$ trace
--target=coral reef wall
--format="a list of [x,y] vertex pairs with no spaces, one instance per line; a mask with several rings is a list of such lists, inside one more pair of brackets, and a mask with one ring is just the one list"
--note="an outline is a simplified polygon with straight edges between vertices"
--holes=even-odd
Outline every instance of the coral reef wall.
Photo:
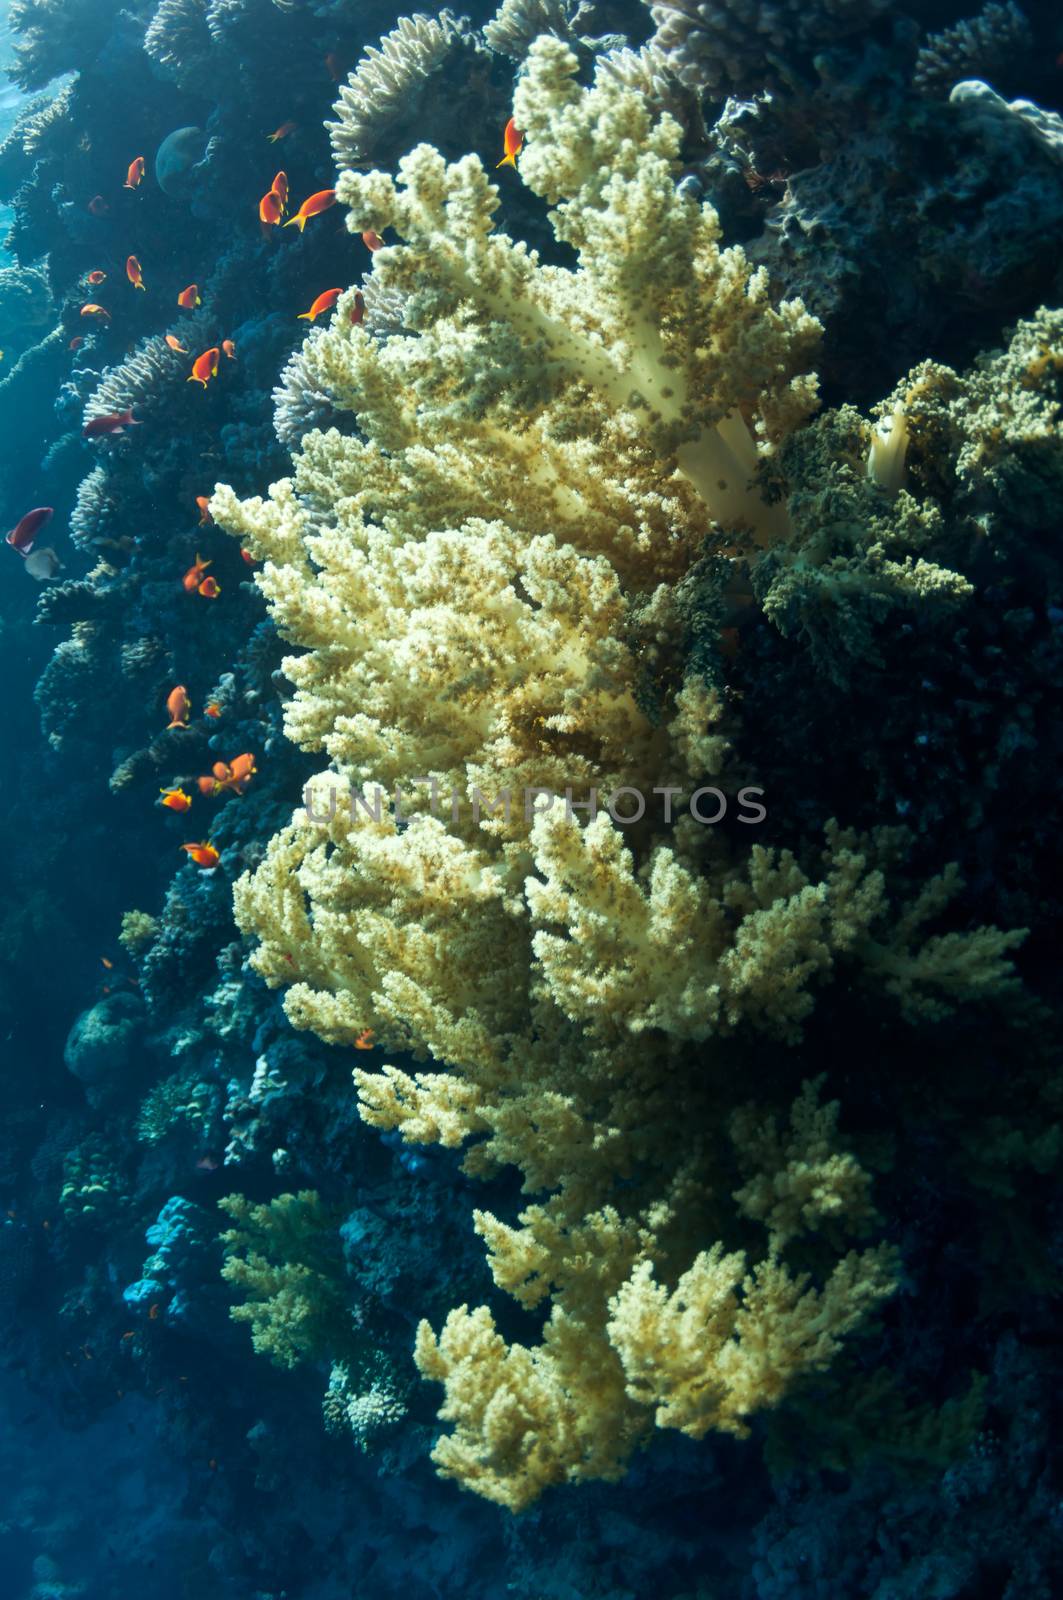
[[[1062,1080],[1057,1059],[1063,472],[1063,54],[1052,5],[663,3],[524,0],[413,17],[349,0],[13,0],[0,191],[11,217],[0,268],[0,496],[10,529],[34,506],[54,512],[28,560],[5,548],[0,635],[11,843],[1,862],[0,1320],[12,1512],[0,1535],[13,1600],[80,1594],[374,1599],[675,1600],[1050,1594],[1062,1553],[1056,1509]],[[108,1508],[97,1501],[90,1454],[122,1489]]]

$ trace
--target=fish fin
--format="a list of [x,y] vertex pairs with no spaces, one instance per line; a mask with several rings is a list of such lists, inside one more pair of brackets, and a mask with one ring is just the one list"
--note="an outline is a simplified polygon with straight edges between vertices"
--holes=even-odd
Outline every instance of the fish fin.
[[496,170],[504,166],[511,165],[516,170],[516,154],[512,153],[504,157],[500,162],[496,164]]

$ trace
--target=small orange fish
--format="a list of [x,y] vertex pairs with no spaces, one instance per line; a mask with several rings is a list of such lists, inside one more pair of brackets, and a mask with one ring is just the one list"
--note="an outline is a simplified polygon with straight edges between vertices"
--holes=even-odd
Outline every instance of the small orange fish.
[[198,587],[198,593],[202,596],[209,599],[218,597],[222,590],[212,575],[202,581]]
[[178,295],[177,300],[178,305],[185,309],[193,309],[202,305],[197,284],[190,284]]
[[213,776],[203,775],[196,780],[200,793],[206,796],[214,796],[218,791],[218,784]]
[[246,548],[241,548],[240,554],[245,563],[250,566],[256,564],[256,558]]
[[81,309],[80,314],[83,317],[97,317],[107,321],[111,320],[109,312],[101,306],[95,303],[86,303]]
[[110,207],[102,195],[97,194],[88,202],[87,209],[94,217],[102,217],[109,214]]
[[368,250],[372,253],[384,247],[384,242],[380,236],[373,230],[365,230],[361,236],[363,242]]
[[159,790],[162,796],[161,805],[178,813],[186,812],[191,808],[192,800],[190,795],[180,787],[171,787]]
[[195,502],[200,512],[200,527],[214,522],[209,509],[209,497],[201,495],[195,497]]
[[114,963],[108,957],[101,957],[101,963],[107,970],[113,970]]
[[309,320],[313,323],[318,316],[331,309],[343,291],[342,288],[334,288],[321,293],[312,304],[308,312],[298,314],[299,320]]
[[170,693],[166,701],[166,708],[171,718],[168,729],[187,727],[191,704],[186,688],[182,685],[178,685]]
[[144,156],[138,156],[130,165],[128,169],[124,187],[128,189],[134,189],[138,187],[143,178],[145,170],[145,160]]
[[253,753],[248,752],[237,756],[231,764],[230,771],[233,778],[238,782],[249,780],[251,776],[258,774]]
[[148,1314],[150,1320],[157,1320],[159,1313],[159,1303],[155,1302],[150,1306]]
[[295,121],[286,121],[279,126],[276,130],[267,136],[269,142],[274,143],[279,142],[293,133],[296,129],[298,125]]
[[181,844],[181,849],[188,853],[197,866],[210,871],[216,867],[220,859],[220,855],[216,848],[207,841]]
[[77,351],[84,342],[84,337],[80,335],[77,335],[70,340],[68,347],[71,351]]
[[303,202],[298,211],[284,226],[296,225],[301,233],[304,229],[308,220],[330,209],[336,202],[336,193],[334,189],[327,189],[314,193]]
[[86,280],[88,284],[95,287],[104,282],[107,278],[107,274],[99,268],[89,273]]
[[279,198],[283,208],[287,208],[289,196],[289,185],[287,175],[282,169],[274,177],[271,189]]
[[350,321],[352,325],[362,325],[364,322],[366,306],[363,294],[357,290],[354,296],[354,303],[350,315]]
[[215,719],[222,717],[222,711],[217,702],[210,701],[204,709],[204,715]]
[[234,342],[230,339],[226,339],[222,341],[221,349],[229,360],[236,361],[236,348]]
[[361,1050],[371,1050],[373,1047],[374,1031],[370,1028],[366,1028],[359,1033],[354,1042],[355,1048]]
[[200,383],[205,389],[208,385],[209,381],[217,376],[220,351],[219,347],[213,347],[197,357],[193,365],[192,372],[188,380]]
[[142,277],[142,270],[138,258],[134,255],[130,255],[127,259],[126,268],[127,276],[131,284],[136,288],[145,289]]
[[174,335],[168,333],[165,336],[165,341],[170,349],[178,353],[185,354],[189,353],[187,347],[184,347]]
[[522,151],[524,139],[524,135],[517,127],[514,119],[510,117],[505,127],[503,139],[504,147],[504,155],[502,160],[497,164],[496,169],[506,165],[510,165],[516,168],[516,158]]
[[280,224],[283,214],[283,205],[280,197],[274,189],[270,189],[261,199],[259,205],[259,218],[261,223],[266,226],[274,226]]
[[194,565],[187,570],[182,579],[182,584],[185,591],[190,593],[197,590],[206,570],[213,562],[204,560],[197,552]]

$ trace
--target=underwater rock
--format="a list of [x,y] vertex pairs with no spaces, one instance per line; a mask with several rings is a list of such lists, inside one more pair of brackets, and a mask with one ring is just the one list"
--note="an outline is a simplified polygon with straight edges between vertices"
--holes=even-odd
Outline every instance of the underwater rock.
[[194,189],[196,168],[205,158],[209,141],[202,129],[191,125],[174,130],[158,147],[155,158],[155,177],[160,188],[172,199],[182,201],[189,199]]
[[143,1054],[142,1035],[144,1008],[138,996],[122,993],[105,997],[81,1014],[74,1023],[66,1040],[63,1054],[67,1070],[83,1084],[91,1104],[98,1105],[128,1081],[131,1070]]

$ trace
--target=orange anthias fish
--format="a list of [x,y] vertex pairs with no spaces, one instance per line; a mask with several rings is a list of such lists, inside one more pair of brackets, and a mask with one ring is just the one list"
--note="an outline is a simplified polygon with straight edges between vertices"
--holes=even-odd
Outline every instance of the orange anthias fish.
[[211,599],[219,596],[222,591],[220,586],[213,576],[207,576],[198,586],[197,592],[205,598]]
[[366,307],[364,297],[360,291],[356,291],[354,298],[354,303],[350,315],[350,321],[352,325],[362,325],[364,322]]
[[210,701],[204,709],[204,715],[213,719],[219,719],[222,715],[222,711],[220,705],[215,701]]
[[107,274],[99,268],[89,273],[86,280],[88,284],[95,287],[103,283],[107,279]]
[[279,224],[283,215],[283,204],[279,195],[272,187],[261,199],[259,205],[259,218],[261,223],[266,226],[275,226]]
[[504,155],[502,160],[497,164],[496,169],[506,165],[510,165],[516,168],[516,158],[522,151],[524,140],[524,135],[517,127],[514,120],[511,116],[505,127],[503,139],[504,147]]
[[274,177],[271,189],[280,198],[283,209],[287,209],[289,194],[289,186],[286,172],[280,170]]
[[236,348],[234,342],[230,339],[226,339],[222,341],[221,349],[229,360],[236,361]]
[[102,217],[109,214],[110,207],[102,195],[97,194],[88,202],[87,209],[94,217]]
[[203,526],[214,522],[209,509],[209,497],[201,495],[195,497],[195,502],[200,514],[199,526]]
[[185,354],[189,353],[187,347],[184,347],[174,335],[168,333],[165,336],[165,341],[170,349],[178,353]]
[[366,1028],[359,1033],[354,1042],[355,1048],[361,1050],[370,1050],[375,1047],[373,1043],[374,1037],[374,1030],[370,1028]]
[[181,849],[187,852],[196,865],[206,870],[211,870],[216,867],[220,859],[220,855],[216,848],[207,841],[192,843],[185,843],[181,845]]
[[296,122],[292,121],[286,121],[279,126],[276,130],[267,136],[270,143],[274,143],[279,142],[294,132],[298,126]]
[[214,796],[218,791],[218,784],[216,779],[212,776],[208,775],[197,777],[197,786],[201,794],[208,796]]
[[192,802],[191,796],[180,787],[172,787],[159,790],[162,796],[161,805],[176,812],[181,813],[187,812],[191,808]]
[[137,156],[129,166],[124,185],[126,189],[134,189],[139,186],[143,178],[145,170],[145,156]]
[[301,233],[304,229],[308,220],[330,209],[336,202],[336,193],[334,189],[326,189],[313,194],[304,201],[297,212],[284,226],[296,225]]
[[70,351],[77,351],[84,342],[84,337],[80,335],[76,335],[69,341],[68,348]]
[[127,259],[126,268],[127,276],[131,284],[136,288],[144,290],[145,286],[143,282],[141,265],[136,255],[130,255]]
[[298,314],[300,320],[309,320],[313,323],[318,316],[331,309],[343,291],[342,288],[334,288],[323,292],[316,298],[307,312]]
[[257,557],[256,559],[252,553],[245,548],[241,548],[240,554],[245,563],[250,566],[256,564]]
[[166,701],[166,708],[172,718],[167,729],[180,728],[187,728],[191,704],[186,688],[182,685],[178,685],[170,693]]
[[177,302],[183,309],[193,309],[202,305],[197,284],[190,284],[177,296]]
[[206,388],[210,380],[217,376],[220,351],[219,347],[213,347],[197,357],[193,365],[192,373],[187,381],[196,381]]
[[361,236],[363,242],[368,250],[372,253],[384,247],[384,242],[380,236],[373,230],[365,230]]
[[81,309],[80,314],[83,317],[97,317],[107,321],[111,320],[109,312],[101,306],[95,303],[86,303]]
[[125,428],[142,425],[133,417],[131,408],[124,412],[108,414],[92,418],[83,428],[82,433],[83,437],[90,438],[124,433]]
[[204,561],[197,552],[194,565],[187,570],[182,579],[182,584],[185,591],[191,593],[197,590],[207,568],[211,565],[211,561]]

